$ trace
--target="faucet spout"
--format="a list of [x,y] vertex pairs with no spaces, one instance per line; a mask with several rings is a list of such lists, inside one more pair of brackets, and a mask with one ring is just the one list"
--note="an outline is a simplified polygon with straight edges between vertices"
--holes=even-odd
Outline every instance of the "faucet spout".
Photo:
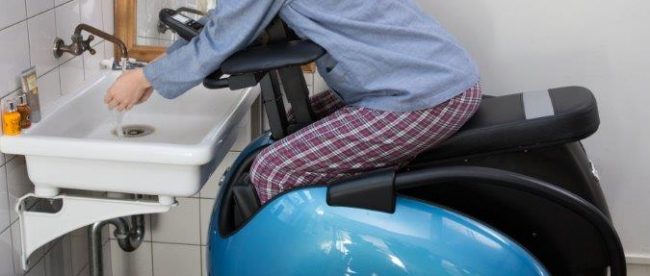
[[[77,56],[81,55],[86,51],[93,55],[95,54],[95,50],[92,48],[91,43],[94,39],[94,35],[104,39],[112,43],[117,46],[119,50],[114,57],[114,67],[120,67],[121,65],[122,58],[128,59],[128,51],[125,43],[116,37],[87,24],[79,24],[76,28],[71,38],[72,40],[72,44],[66,46],[63,40],[59,39],[55,40],[54,54],[57,58],[61,56],[65,53],[68,53]],[[83,30],[91,34],[88,39],[84,40],[82,34]]]

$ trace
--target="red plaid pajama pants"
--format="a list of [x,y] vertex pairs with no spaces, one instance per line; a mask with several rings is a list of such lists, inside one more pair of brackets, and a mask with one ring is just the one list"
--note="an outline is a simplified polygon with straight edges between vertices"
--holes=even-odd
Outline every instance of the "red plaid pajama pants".
[[435,146],[456,132],[477,111],[481,98],[480,86],[478,84],[465,92],[433,108],[410,112],[387,112],[361,107],[345,106],[329,91],[312,97],[311,102],[314,111],[320,120],[276,142],[262,151],[253,163],[251,171],[251,180],[262,203],[264,203],[280,193],[298,186],[316,184],[329,184],[350,176],[379,168],[399,165],[411,160],[424,151]]

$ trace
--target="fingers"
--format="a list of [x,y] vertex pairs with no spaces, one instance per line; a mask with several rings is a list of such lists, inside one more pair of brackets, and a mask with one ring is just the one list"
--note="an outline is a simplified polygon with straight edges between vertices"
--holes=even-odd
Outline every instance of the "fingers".
[[120,101],[114,98],[112,98],[107,104],[109,109],[112,110],[118,107],[119,107],[120,103]]
[[142,70],[134,70],[128,71],[122,74],[108,90],[104,98],[104,102],[108,105],[109,109],[116,109],[119,111],[130,110],[137,104],[147,101],[152,94],[153,90],[144,79]]
[[104,98],[104,102],[105,104],[109,104],[112,100],[113,98],[110,92],[110,89],[106,94]]

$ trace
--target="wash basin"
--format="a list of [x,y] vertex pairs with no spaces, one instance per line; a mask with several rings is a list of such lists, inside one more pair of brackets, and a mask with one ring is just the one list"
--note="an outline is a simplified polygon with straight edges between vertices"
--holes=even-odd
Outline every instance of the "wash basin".
[[124,114],[122,125],[127,127],[127,137],[118,137],[115,132],[116,114],[105,107],[103,100],[106,91],[121,72],[106,71],[103,77],[82,91],[63,96],[53,106],[49,115],[19,136],[1,136],[0,141],[0,151],[9,154],[24,155],[30,180],[34,183],[36,196],[55,197],[61,189],[71,189],[153,195],[169,198],[180,196],[190,196],[198,192],[236,140],[236,128],[260,92],[259,86],[236,91],[224,90],[210,90],[200,86],[196,87],[174,100],[164,99],[155,92],[147,102]]

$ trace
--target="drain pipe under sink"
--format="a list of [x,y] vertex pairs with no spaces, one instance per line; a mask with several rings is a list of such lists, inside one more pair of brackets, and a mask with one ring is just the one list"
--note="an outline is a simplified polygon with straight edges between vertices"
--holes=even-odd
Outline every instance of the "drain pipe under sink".
[[131,217],[131,222],[125,217],[116,218],[109,220],[97,222],[92,225],[89,229],[89,247],[90,269],[90,274],[93,276],[103,276],[103,259],[102,228],[108,224],[114,225],[116,228],[114,235],[121,249],[127,252],[131,252],[135,250],[140,246],[144,239],[145,229],[144,215],[136,215]]

